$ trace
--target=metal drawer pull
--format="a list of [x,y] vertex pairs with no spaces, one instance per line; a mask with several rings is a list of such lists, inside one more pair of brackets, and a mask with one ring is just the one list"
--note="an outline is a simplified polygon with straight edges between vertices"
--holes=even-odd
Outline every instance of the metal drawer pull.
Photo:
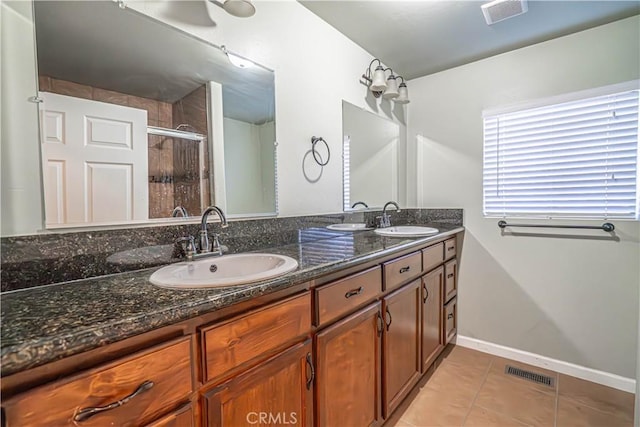
[[386,330],[389,331],[390,326],[392,322],[392,317],[390,312],[388,308],[389,307],[386,307],[386,311],[385,320],[387,314],[389,319],[388,323],[386,323]]
[[358,295],[362,293],[363,289],[363,288],[361,285],[359,288],[348,291],[345,295],[345,298],[350,298],[350,297]]
[[102,407],[90,407],[82,409],[74,416],[74,421],[78,422],[82,422],[99,413],[113,409],[117,408],[127,403],[135,397],[140,394],[150,389],[154,386],[154,382],[150,381],[145,381],[132,393],[122,399]]
[[427,303],[426,302],[429,296],[429,292],[427,287],[423,280],[423,288],[425,292],[425,295],[423,299],[423,303]]
[[454,274],[452,273],[451,273],[447,275],[448,280],[449,278],[453,278]]
[[311,390],[310,389],[315,377],[315,371],[313,365],[312,359],[310,353],[307,353],[306,358],[306,362],[308,366],[310,371],[310,375],[307,380],[306,382],[306,386],[307,390]]
[[411,267],[409,266],[407,266],[402,268],[399,271],[400,274],[402,274],[406,272],[410,271]]
[[449,313],[447,317],[447,319],[451,319],[455,316],[454,315],[453,313]]

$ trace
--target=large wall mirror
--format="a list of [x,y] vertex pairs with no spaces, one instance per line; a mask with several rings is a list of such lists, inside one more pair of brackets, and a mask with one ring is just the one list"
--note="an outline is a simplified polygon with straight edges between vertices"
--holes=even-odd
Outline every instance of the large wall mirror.
[[122,9],[113,1],[70,2],[62,1],[36,1],[34,5],[40,105],[41,149],[46,225],[51,228],[161,221],[200,215],[204,207],[214,203],[223,208],[229,216],[276,215],[275,159],[276,155],[274,73],[252,62],[237,58],[225,49],[205,42],[129,9]]
[[400,194],[400,177],[402,150],[400,138],[400,124],[363,109],[343,100],[342,106],[343,120],[343,144],[344,211],[366,208],[380,208],[387,202],[391,200],[398,201]]

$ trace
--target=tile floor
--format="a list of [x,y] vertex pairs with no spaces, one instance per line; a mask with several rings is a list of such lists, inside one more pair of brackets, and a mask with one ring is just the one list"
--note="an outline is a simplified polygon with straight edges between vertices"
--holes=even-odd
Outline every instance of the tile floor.
[[[607,387],[572,377],[457,346],[450,346],[436,363],[436,368],[413,399],[398,409],[398,414],[394,414],[395,421],[388,424],[397,427],[450,426],[547,426],[554,427],[577,426],[612,427],[633,425],[634,395]],[[539,373],[552,376],[555,380],[553,388],[504,374],[506,363]]]

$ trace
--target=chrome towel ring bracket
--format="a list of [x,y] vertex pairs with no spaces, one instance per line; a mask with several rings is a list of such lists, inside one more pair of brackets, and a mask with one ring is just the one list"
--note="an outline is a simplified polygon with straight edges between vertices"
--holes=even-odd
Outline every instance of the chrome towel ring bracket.
[[[311,140],[312,146],[311,150],[315,161],[321,166],[325,166],[329,163],[330,155],[330,150],[328,144],[322,137],[318,137],[312,136]],[[315,145],[319,142],[323,142],[326,147],[327,153],[327,157],[326,161],[322,162],[322,156],[318,152]]]

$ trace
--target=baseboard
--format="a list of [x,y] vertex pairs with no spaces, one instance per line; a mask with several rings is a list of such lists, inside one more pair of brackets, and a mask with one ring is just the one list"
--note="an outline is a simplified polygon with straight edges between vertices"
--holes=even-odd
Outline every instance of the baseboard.
[[455,340],[456,344],[461,346],[535,366],[572,376],[610,387],[627,392],[636,393],[636,381],[632,379],[559,360],[536,354],[488,342],[468,337],[458,335]]

